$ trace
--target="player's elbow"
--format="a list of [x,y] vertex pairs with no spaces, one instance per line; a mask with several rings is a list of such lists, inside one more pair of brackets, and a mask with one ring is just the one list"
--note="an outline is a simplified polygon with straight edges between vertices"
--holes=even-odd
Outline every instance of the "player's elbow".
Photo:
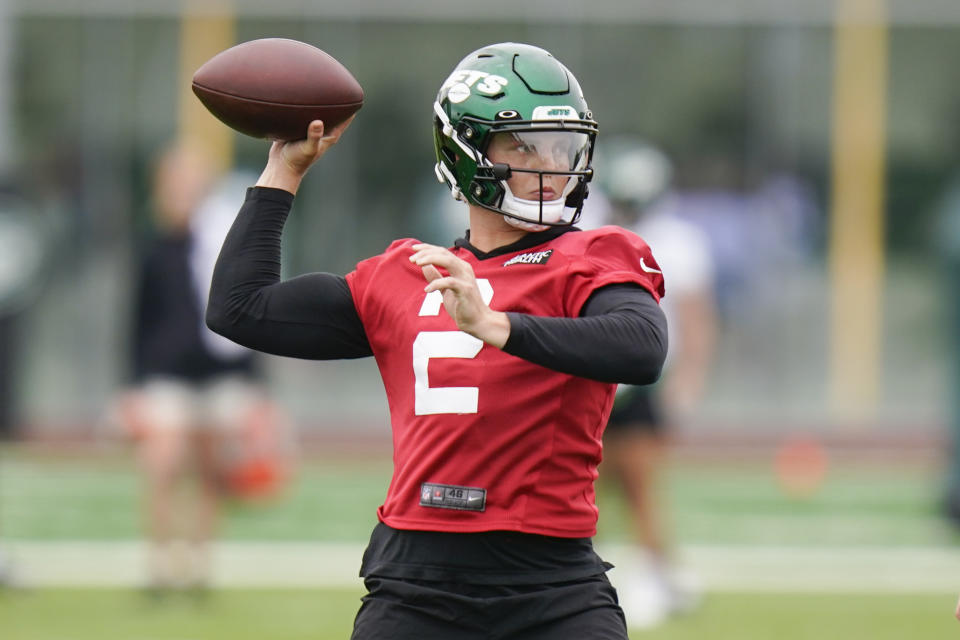
[[223,278],[219,269],[215,270],[210,289],[204,318],[206,326],[213,332],[231,340],[237,342],[239,337],[237,334],[240,329],[244,306],[248,303],[248,296],[243,294],[243,290],[236,287],[232,287]]
[[206,325],[211,331],[235,342],[239,342],[241,338],[240,334],[241,328],[239,308],[227,304],[226,298],[216,295],[214,291],[211,292],[204,318]]
[[259,336],[259,319],[262,315],[263,300],[259,295],[246,293],[242,291],[221,294],[219,290],[212,288],[204,318],[206,326],[215,333],[245,347],[256,349],[255,344]]
[[631,369],[632,373],[632,379],[624,382],[636,385],[646,385],[655,383],[660,377],[666,359],[668,344],[666,325],[665,323],[651,323],[646,327],[643,338],[634,343],[633,355],[634,365]]
[[231,324],[226,314],[220,305],[212,303],[208,304],[205,314],[205,324],[213,332],[225,337],[230,338],[230,328]]
[[665,349],[662,353],[658,350],[648,350],[643,353],[635,355],[634,365],[631,370],[631,379],[624,382],[634,385],[648,385],[657,382],[662,372],[665,359]]
[[640,363],[636,370],[636,378],[630,381],[629,384],[638,385],[647,385],[652,384],[658,381],[662,372],[663,366],[663,359],[648,356],[645,360]]

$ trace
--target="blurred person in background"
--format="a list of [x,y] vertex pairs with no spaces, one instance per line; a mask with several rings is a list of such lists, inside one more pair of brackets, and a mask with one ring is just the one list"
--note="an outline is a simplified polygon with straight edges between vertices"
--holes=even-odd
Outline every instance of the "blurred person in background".
[[204,593],[210,580],[210,543],[216,533],[222,502],[227,490],[228,453],[243,439],[243,429],[266,402],[255,354],[209,331],[203,321],[210,278],[220,244],[239,204],[233,179],[221,176],[206,151],[200,147],[176,142],[158,155],[153,170],[152,199],[155,232],[142,252],[135,281],[132,332],[132,385],[116,402],[121,421],[139,443],[139,458],[145,481],[145,526],[149,541],[148,592],[160,596],[175,588]]
[[667,455],[670,426],[689,417],[703,394],[717,331],[713,288],[714,270],[708,239],[700,228],[676,216],[671,208],[672,163],[661,150],[638,138],[622,137],[605,140],[596,162],[599,185],[607,201],[605,221],[625,227],[645,239],[662,269],[669,293],[662,302],[670,337],[663,378],[656,386],[620,385],[604,436],[605,463],[619,480],[629,509],[636,546],[630,558],[614,574],[628,622],[637,628],[655,626],[671,614],[690,611],[699,599],[699,589],[691,574],[676,567],[673,546],[663,507],[660,482]]
[[[24,318],[31,305],[40,293],[49,251],[46,231],[36,211],[12,189],[0,187],[0,444],[16,441],[22,434],[17,389],[17,383],[21,372]],[[15,585],[14,561],[0,543],[0,587]]]
[[23,339],[21,333],[24,314],[39,294],[47,260],[47,238],[37,213],[30,210],[29,204],[12,191],[0,187],[0,440],[14,440],[19,434],[19,421],[16,385],[21,358],[20,349]]
[[442,85],[433,108],[437,177],[456,199],[465,200],[470,230],[449,249],[408,239],[398,240],[345,276],[318,272],[280,280],[282,230],[304,175],[338,140],[350,121],[326,131],[320,121],[311,122],[306,140],[272,144],[264,171],[242,207],[222,249],[214,276],[206,321],[219,332],[252,349],[311,359],[376,357],[389,402],[394,442],[394,474],[360,567],[367,591],[354,623],[353,640],[481,638],[625,640],[626,625],[604,563],[591,546],[598,516],[593,489],[602,450],[601,438],[618,382],[647,384],[657,379],[666,351],[666,322],[658,304],[664,286],[659,269],[643,239],[622,228],[582,231],[575,227],[592,173],[590,162],[597,128],[575,77],[548,52],[526,44],[506,43],[481,48],[465,57]]

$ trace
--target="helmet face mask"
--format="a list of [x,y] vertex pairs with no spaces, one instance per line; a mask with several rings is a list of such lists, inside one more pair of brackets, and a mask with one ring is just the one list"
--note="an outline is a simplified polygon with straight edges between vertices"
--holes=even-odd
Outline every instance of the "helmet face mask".
[[469,55],[459,64],[441,88],[434,106],[434,130],[437,178],[448,185],[454,197],[505,215],[508,221],[530,230],[574,224],[578,219],[592,174],[591,162],[597,127],[582,95],[579,85],[570,72],[546,51],[527,45],[508,43],[486,47]]

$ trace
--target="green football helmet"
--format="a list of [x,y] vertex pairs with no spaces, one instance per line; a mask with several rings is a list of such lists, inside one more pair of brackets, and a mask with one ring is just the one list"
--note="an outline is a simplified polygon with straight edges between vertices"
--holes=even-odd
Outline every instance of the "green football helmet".
[[617,136],[612,139],[606,138],[601,153],[596,154],[595,163],[599,174],[597,185],[605,196],[618,206],[635,209],[637,213],[648,210],[670,191],[674,170],[672,161],[664,152],[645,140],[634,136]]
[[[592,176],[591,160],[598,127],[573,74],[546,50],[525,44],[503,43],[484,47],[464,57],[441,87],[434,105],[435,172],[439,182],[447,184],[453,197],[505,215],[507,221],[528,231],[574,224],[579,218]],[[512,192],[508,179],[517,186],[525,175],[521,194]]]

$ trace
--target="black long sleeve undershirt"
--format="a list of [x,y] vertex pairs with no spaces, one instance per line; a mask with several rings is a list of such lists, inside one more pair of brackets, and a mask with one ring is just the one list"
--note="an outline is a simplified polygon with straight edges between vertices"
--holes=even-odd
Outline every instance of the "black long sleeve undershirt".
[[[318,272],[280,282],[280,253],[282,230],[294,198],[290,193],[278,189],[252,188],[226,239],[214,272],[206,318],[210,329],[244,346],[271,354],[310,359],[360,358],[373,354],[344,276]],[[667,343],[666,322],[661,309],[646,290],[630,283],[599,288],[588,300],[579,318],[548,318],[510,312],[511,332],[504,351],[539,365],[578,376],[608,382],[647,384],[657,380],[665,356]]]
[[635,284],[614,284],[599,289],[589,298],[579,318],[553,318],[508,312],[512,330],[503,351],[554,370],[604,382],[638,384],[651,384],[658,379],[665,358],[667,346],[667,329],[665,316],[657,303],[647,291]]

